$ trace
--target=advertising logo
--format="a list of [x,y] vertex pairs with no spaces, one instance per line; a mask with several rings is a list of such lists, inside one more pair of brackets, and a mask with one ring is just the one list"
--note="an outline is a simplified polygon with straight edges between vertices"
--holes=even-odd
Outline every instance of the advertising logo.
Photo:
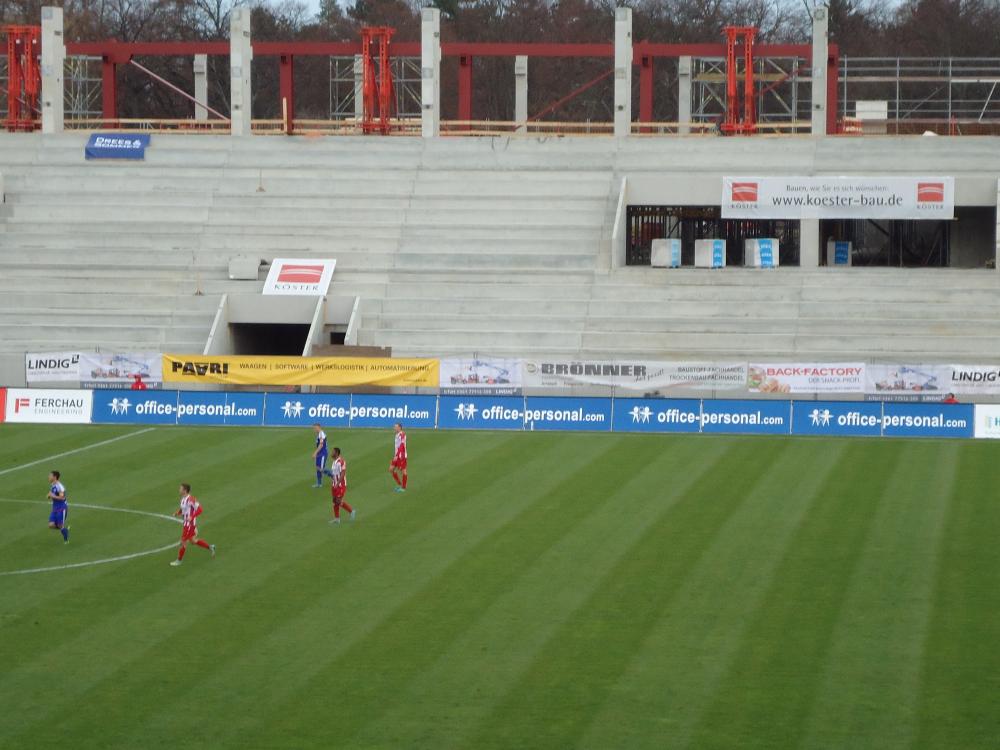
[[372,427],[387,428],[398,422],[403,424],[405,428],[434,428],[436,424],[438,396],[406,395],[354,395],[351,400],[350,411],[350,423],[352,427]]
[[835,401],[824,402],[812,401],[798,401],[793,403],[792,434],[813,435],[875,436],[881,435],[882,408],[880,403]]
[[608,398],[533,397],[528,397],[525,406],[525,428],[533,430],[600,431],[610,431],[612,424],[612,400]]
[[438,424],[439,428],[464,429],[498,429],[519,430],[524,428],[525,403],[522,397],[496,397],[442,396],[440,400]]
[[96,392],[93,410],[93,422],[98,423],[167,424],[175,424],[177,420],[177,411],[178,393],[174,391],[147,391],[101,390]]
[[280,283],[291,283],[318,284],[322,277],[324,269],[324,265],[309,265],[289,264],[287,263],[282,265],[279,271],[277,281]]
[[[348,394],[298,394],[270,393],[266,395],[263,411],[264,415],[264,424],[271,426],[304,426],[319,423],[326,427],[345,427],[349,426],[351,398]],[[261,394],[239,394],[245,396]]]
[[917,204],[926,203],[943,204],[945,197],[945,188],[943,182],[918,182],[917,187]]
[[758,200],[758,182],[733,182],[731,188],[731,201],[734,203],[756,203]]
[[8,389],[5,408],[7,422],[44,423],[90,423],[91,413],[93,400],[91,392],[82,390],[38,389]]
[[700,431],[701,403],[698,399],[614,399],[614,410],[613,431],[620,432],[679,433],[696,433]]
[[701,419],[701,431],[707,433],[766,434],[788,434],[790,430],[790,401],[706,400],[703,404]]
[[883,435],[890,437],[937,437],[966,438],[974,436],[975,410],[972,404],[908,403],[886,402],[883,406]]
[[1000,404],[984,404],[975,406],[975,425],[974,436],[977,438],[994,439],[1000,439]]

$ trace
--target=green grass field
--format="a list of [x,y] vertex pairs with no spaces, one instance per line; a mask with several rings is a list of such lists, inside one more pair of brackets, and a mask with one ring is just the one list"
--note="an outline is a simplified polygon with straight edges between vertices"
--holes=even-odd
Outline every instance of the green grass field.
[[174,550],[113,563],[0,578],[0,748],[752,748],[997,748],[1000,743],[1000,502],[994,494],[997,447],[985,442],[411,432],[411,491],[397,496],[387,474],[392,432],[332,432],[331,442],[344,448],[357,522],[330,527],[328,490],[311,490],[311,430],[161,428],[26,468],[10,469],[140,428],[5,426],[0,434],[0,572],[74,564],[157,549],[176,541],[180,526],[156,517],[75,507],[70,545],[46,528],[48,506],[11,501],[44,499],[48,468],[60,468],[72,502],[169,514],[176,508],[178,482],[189,480],[206,509],[199,528],[220,554],[190,548],[182,568],[171,568]]

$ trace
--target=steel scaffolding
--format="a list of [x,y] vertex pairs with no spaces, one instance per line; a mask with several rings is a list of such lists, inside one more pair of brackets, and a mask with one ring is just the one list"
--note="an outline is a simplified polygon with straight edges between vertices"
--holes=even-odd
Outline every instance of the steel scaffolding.
[[66,58],[64,68],[64,79],[65,83],[64,98],[65,118],[70,119],[95,119],[101,117],[102,111],[101,102],[102,88],[101,67],[102,61],[100,57],[92,56],[74,56]]
[[[362,79],[363,74],[359,56],[330,56],[329,117],[333,121],[350,120],[361,116],[361,107],[356,98],[361,95]],[[390,66],[394,83],[395,109],[395,116],[400,119],[419,118],[421,114],[421,80],[420,57],[390,57]]]

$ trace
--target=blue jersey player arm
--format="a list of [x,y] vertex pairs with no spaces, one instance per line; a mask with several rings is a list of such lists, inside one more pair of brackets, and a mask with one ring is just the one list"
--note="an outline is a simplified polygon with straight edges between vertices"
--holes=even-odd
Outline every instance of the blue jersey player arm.
[[53,484],[50,488],[48,495],[49,499],[56,501],[65,501],[65,490],[58,484]]

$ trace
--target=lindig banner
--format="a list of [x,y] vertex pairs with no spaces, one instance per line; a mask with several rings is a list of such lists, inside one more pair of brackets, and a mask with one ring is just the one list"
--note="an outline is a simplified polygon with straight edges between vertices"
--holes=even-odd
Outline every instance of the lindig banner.
[[723,177],[721,204],[721,218],[754,219],[927,219],[950,220],[954,218],[954,178],[941,176],[913,177],[760,176]]

